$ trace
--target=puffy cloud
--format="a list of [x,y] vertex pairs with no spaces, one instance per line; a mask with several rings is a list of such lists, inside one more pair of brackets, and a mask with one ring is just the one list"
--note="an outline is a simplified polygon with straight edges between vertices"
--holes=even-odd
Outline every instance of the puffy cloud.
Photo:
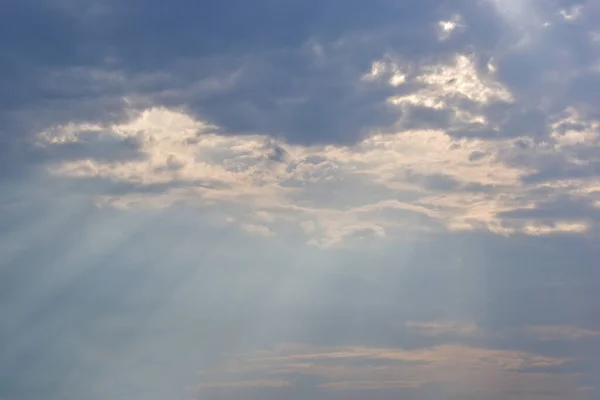
[[467,56],[460,53],[450,65],[444,65],[426,66],[422,68],[423,73],[415,78],[416,82],[423,84],[425,88],[411,95],[393,97],[389,100],[394,104],[409,104],[436,109],[443,109],[448,107],[448,101],[464,99],[474,103],[486,104],[492,101],[501,101],[508,102],[512,101],[512,95],[501,85],[493,81],[487,82],[483,81],[476,70],[472,60]]
[[444,40],[448,40],[455,31],[464,30],[465,26],[462,20],[462,18],[459,14],[455,14],[448,20],[443,20],[438,22],[438,31],[439,39],[443,41]]

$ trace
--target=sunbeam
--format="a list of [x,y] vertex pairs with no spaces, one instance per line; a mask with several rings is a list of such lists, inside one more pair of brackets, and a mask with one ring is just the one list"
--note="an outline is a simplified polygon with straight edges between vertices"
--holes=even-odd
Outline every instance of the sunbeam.
[[356,400],[545,399],[600,400],[600,320],[597,267],[600,208],[600,7],[592,0],[471,0],[403,2],[392,0],[270,0],[205,2],[140,0],[29,0],[4,2],[0,18],[0,400],[239,400]]

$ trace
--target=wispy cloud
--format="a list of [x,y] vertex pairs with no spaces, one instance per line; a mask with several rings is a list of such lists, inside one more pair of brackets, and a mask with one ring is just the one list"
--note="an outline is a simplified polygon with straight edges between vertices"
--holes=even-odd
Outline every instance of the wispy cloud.
[[211,372],[216,376],[249,373],[275,377],[279,376],[314,375],[326,381],[320,386],[325,389],[336,390],[401,388],[418,388],[431,383],[441,384],[455,395],[484,392],[494,396],[509,395],[512,390],[525,391],[532,394],[546,394],[554,396],[568,395],[577,396],[576,375],[567,373],[520,373],[530,368],[548,368],[559,367],[571,363],[571,359],[540,356],[531,353],[506,350],[495,350],[465,346],[446,345],[414,350],[387,348],[354,347],[320,348],[297,345],[285,345],[271,350],[259,351],[238,357],[227,363],[222,372]]
[[568,326],[532,326],[526,329],[526,332],[539,340],[547,341],[562,340],[575,340],[599,338],[600,336],[600,331],[586,329],[574,326]]

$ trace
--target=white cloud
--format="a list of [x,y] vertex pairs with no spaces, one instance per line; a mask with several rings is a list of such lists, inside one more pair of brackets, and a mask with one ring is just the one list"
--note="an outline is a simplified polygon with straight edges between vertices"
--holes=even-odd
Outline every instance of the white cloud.
[[512,102],[512,96],[508,90],[500,84],[491,80],[487,80],[480,76],[476,70],[473,60],[469,57],[459,53],[451,64],[434,65],[423,67],[423,73],[416,78],[418,82],[428,85],[428,90],[422,92],[421,95],[427,97],[433,97],[450,99],[455,96],[461,96],[473,102],[485,104],[491,101],[497,101]]
[[444,41],[449,39],[452,35],[452,34],[458,30],[464,30],[465,26],[462,20],[462,18],[459,14],[455,14],[448,20],[443,20],[438,22],[438,36],[439,40]]
[[581,233],[586,232],[590,227],[585,223],[558,222],[551,225],[533,224],[525,225],[524,232],[530,235],[538,236],[549,235],[556,233]]
[[395,62],[388,58],[388,59],[374,61],[371,66],[371,70],[362,77],[362,81],[371,82],[386,79],[388,84],[395,87],[399,86],[405,83],[407,79],[406,72]]
[[576,146],[580,145],[585,146],[596,146],[600,145],[600,122],[587,118],[578,110],[572,107],[568,107],[551,125],[551,137],[559,148],[562,147]]
[[[475,67],[474,60],[469,56],[462,54],[458,54],[451,63],[443,64],[427,65],[420,68],[418,74],[413,81],[423,87],[411,93],[393,96],[388,99],[389,103],[401,107],[414,106],[428,108],[436,110],[450,110],[454,112],[457,121],[469,124],[487,124],[486,117],[478,110],[483,106],[496,102],[512,103],[514,100],[512,94],[502,85],[494,80],[491,75],[483,77]],[[469,102],[472,106],[467,110],[464,106],[463,101]]]
[[581,12],[583,7],[580,5],[576,5],[574,6],[573,6],[568,9],[564,9],[559,12],[563,19],[567,21],[572,21],[576,20],[581,16]]
[[[99,202],[119,207],[164,207],[179,202],[210,208],[212,214],[232,219],[244,230],[252,234],[270,236],[283,231],[297,230],[303,232],[309,243],[329,247],[357,240],[392,237],[400,231],[463,230],[485,230],[505,235],[520,233],[531,235],[546,235],[563,232],[582,233],[590,227],[586,220],[562,220],[546,221],[505,219],[502,213],[518,209],[534,209],[540,199],[534,194],[541,184],[525,185],[521,178],[544,167],[545,160],[568,155],[575,160],[585,160],[582,149],[598,143],[598,124],[569,109],[553,123],[552,143],[536,143],[526,137],[509,139],[456,138],[441,130],[406,130],[388,134],[374,134],[351,146],[302,146],[274,142],[265,135],[234,136],[217,133],[217,128],[196,120],[183,112],[161,108],[153,108],[132,116],[129,122],[106,127],[70,124],[45,130],[38,135],[38,146],[50,147],[81,140],[89,133],[109,135],[118,138],[136,140],[142,157],[118,161],[87,159],[54,163],[48,167],[52,174],[63,177],[92,177],[139,186],[163,185],[161,190],[125,193],[121,195],[100,194]],[[478,79],[466,58],[459,57],[454,68],[462,69],[455,81],[447,67],[426,68],[428,73],[418,78],[434,88],[435,101],[445,101],[457,95],[479,102],[511,98],[507,91]],[[593,196],[598,182],[581,179],[568,185],[544,184],[557,195],[576,193],[580,196]],[[523,143],[536,148],[535,152],[523,148]],[[272,155],[285,150],[284,159]],[[583,130],[572,129],[585,121]]]

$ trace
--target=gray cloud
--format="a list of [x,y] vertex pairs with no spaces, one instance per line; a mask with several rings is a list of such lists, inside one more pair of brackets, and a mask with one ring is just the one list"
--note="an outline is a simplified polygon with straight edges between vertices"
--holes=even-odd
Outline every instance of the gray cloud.
[[[33,0],[26,5],[11,5],[4,14],[7,32],[1,36],[10,44],[3,81],[19,96],[5,95],[5,102],[19,108],[52,107],[54,111],[45,123],[82,119],[103,120],[118,118],[122,96],[141,95],[158,104],[184,106],[194,111],[197,116],[224,127],[229,132],[259,131],[283,136],[293,142],[347,142],[356,140],[370,128],[392,124],[395,115],[382,105],[390,89],[363,90],[354,83],[369,67],[370,62],[390,51],[412,61],[473,49],[484,58],[501,40],[508,28],[489,3],[474,7],[469,3],[456,3],[452,8],[432,1],[409,7],[385,0],[374,1],[366,8],[359,3],[333,2],[326,5],[314,1],[289,3],[285,7],[264,1],[250,3],[233,1],[210,7],[179,2],[168,9],[136,1],[73,4],[69,2],[39,4]],[[462,14],[468,30],[446,43],[438,42],[433,25],[454,13]],[[563,34],[573,26],[558,23],[547,43],[553,43],[557,37],[569,41],[570,59],[593,52],[573,47],[572,43],[583,43],[584,27],[570,36]],[[550,68],[539,55],[527,66],[533,71]],[[541,54],[561,54],[558,50],[537,45]],[[516,61],[525,62],[520,52],[514,62],[507,58],[505,64],[516,67]],[[53,105],[67,105],[70,113],[66,115]],[[95,109],[87,109],[84,102],[94,98]],[[23,46],[9,38],[10,34],[21,39]],[[518,67],[519,77],[525,77],[525,69]],[[578,62],[591,62],[588,56]]]

